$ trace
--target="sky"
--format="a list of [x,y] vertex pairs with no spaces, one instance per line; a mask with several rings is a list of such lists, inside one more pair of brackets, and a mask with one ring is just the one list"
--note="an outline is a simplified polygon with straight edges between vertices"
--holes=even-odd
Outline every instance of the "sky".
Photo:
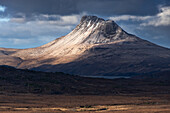
[[21,48],[19,49],[37,47],[47,43],[60,37],[66,35],[73,30],[80,21],[81,17],[85,15],[94,15],[105,19],[109,19],[113,20],[126,31],[139,37],[165,47],[170,48],[170,0],[0,0],[0,47],[11,48]]

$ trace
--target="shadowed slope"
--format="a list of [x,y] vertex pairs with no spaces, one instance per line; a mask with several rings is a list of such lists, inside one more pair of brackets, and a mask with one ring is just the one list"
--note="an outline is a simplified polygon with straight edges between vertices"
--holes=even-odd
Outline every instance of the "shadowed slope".
[[112,79],[114,80],[104,79],[90,78],[75,76],[62,73],[54,73],[38,72],[27,70],[16,69],[11,67],[5,66],[0,66],[0,92],[1,94],[6,93],[29,93],[50,94],[59,94],[80,95],[110,95],[131,94],[139,94],[143,95],[150,94],[169,94],[170,92],[170,78],[169,76],[170,72],[168,71],[145,76],[144,78],[121,79]]

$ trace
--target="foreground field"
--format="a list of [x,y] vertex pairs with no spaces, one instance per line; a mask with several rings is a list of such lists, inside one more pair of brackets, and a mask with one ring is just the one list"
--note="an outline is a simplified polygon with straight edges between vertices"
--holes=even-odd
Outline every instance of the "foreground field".
[[169,113],[170,111],[170,95],[156,95],[151,97],[136,95],[131,95],[111,96],[89,96],[91,95],[85,96],[78,96],[58,95],[45,95],[21,94],[23,95],[15,94],[7,95],[1,94],[0,97],[0,113],[72,113],[76,112],[81,113],[91,113],[95,112],[108,113],[156,113]]
[[89,78],[65,74],[63,73],[51,73],[39,72],[27,70],[16,69],[11,67],[6,66],[2,66],[0,69],[0,113],[76,113],[74,112],[83,113],[91,113],[95,112],[108,113],[170,113],[170,71],[161,72],[147,75],[143,75],[125,79],[126,78],[112,79]]

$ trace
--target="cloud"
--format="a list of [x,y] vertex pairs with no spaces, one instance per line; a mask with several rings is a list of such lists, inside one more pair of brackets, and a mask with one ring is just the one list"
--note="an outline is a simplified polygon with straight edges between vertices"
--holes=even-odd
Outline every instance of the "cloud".
[[147,19],[147,22],[142,23],[141,25],[146,26],[151,26],[149,25],[154,26],[169,26],[170,24],[170,6],[168,7],[161,7],[160,9],[160,13],[159,13],[155,16],[151,17],[148,21]]
[[40,21],[38,22],[43,23],[48,22],[49,24],[62,25],[60,26],[69,25],[73,25],[78,24],[80,20],[82,15],[84,15],[84,13],[79,15],[78,14],[72,15],[60,16],[62,15],[49,15],[45,14],[47,15],[43,14],[38,16],[39,17],[34,17],[35,22],[36,21]]
[[141,21],[146,20],[152,18],[152,16],[141,16],[127,15],[123,15],[119,16],[109,17],[109,19],[116,21],[130,21],[128,20],[137,21]]
[[13,15],[17,13],[23,13],[27,15],[28,16],[32,14],[32,13],[41,14],[52,14],[65,15],[78,14],[82,12],[87,12],[91,14],[94,14],[106,16],[110,16],[114,14],[117,15],[123,14],[136,15],[152,15],[157,13],[158,12],[157,7],[158,4],[162,4],[166,3],[166,4],[170,3],[170,1],[168,0],[42,0],[0,0],[0,3],[8,7],[8,11],[7,12]]
[[26,17],[26,15],[22,13],[18,13],[20,14],[17,14],[11,18],[10,19],[11,22],[18,23],[24,23],[35,22],[43,24],[44,23],[48,22],[49,24],[62,25],[73,25],[78,24],[80,20],[83,15],[86,15],[86,13],[76,14],[68,15],[60,16],[62,15],[58,15],[40,14],[37,15],[33,14],[32,16],[28,17]]
[[5,6],[0,5],[0,12],[5,12],[6,8]]
[[8,18],[1,18],[0,16],[0,22],[7,22],[11,20]]
[[117,16],[109,17],[109,19],[111,19],[115,21],[130,21],[128,20],[133,21],[138,21],[142,23],[139,25],[144,26],[169,26],[170,24],[170,6],[165,6],[167,7],[159,7],[159,11],[160,11],[159,13],[153,16],[139,16],[129,15],[125,15]]
[[[9,18],[6,17],[4,17],[2,15],[0,15],[0,22],[8,22],[9,21]],[[6,8],[5,6],[0,5],[0,12],[5,12]],[[1,14],[1,13],[0,14]]]
[[81,18],[85,13],[69,15],[62,16],[60,15],[43,15],[45,14],[38,15],[34,15],[30,18],[26,18],[26,16],[25,15],[20,13],[21,14],[17,14],[15,17],[11,17],[10,16],[9,21],[3,22],[5,21],[0,21],[0,26],[4,26],[2,27],[0,27],[0,32],[1,30],[0,36],[0,40],[6,43],[0,43],[0,46],[6,47],[7,45],[8,47],[23,48],[34,47],[42,45],[51,41],[61,36],[65,35],[74,29],[77,24],[79,24],[79,22]]

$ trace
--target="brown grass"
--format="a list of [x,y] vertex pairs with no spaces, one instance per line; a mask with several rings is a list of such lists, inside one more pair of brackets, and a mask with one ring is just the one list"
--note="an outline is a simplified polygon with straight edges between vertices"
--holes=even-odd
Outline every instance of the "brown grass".
[[91,113],[95,112],[108,113],[156,113],[169,113],[170,111],[170,95],[159,95],[147,97],[147,96],[128,95],[114,96],[92,96],[88,95],[80,96],[58,95],[43,95],[23,94],[22,95],[16,94],[6,95],[2,94],[4,95],[0,95],[0,113],[72,113],[76,112],[81,113]]

